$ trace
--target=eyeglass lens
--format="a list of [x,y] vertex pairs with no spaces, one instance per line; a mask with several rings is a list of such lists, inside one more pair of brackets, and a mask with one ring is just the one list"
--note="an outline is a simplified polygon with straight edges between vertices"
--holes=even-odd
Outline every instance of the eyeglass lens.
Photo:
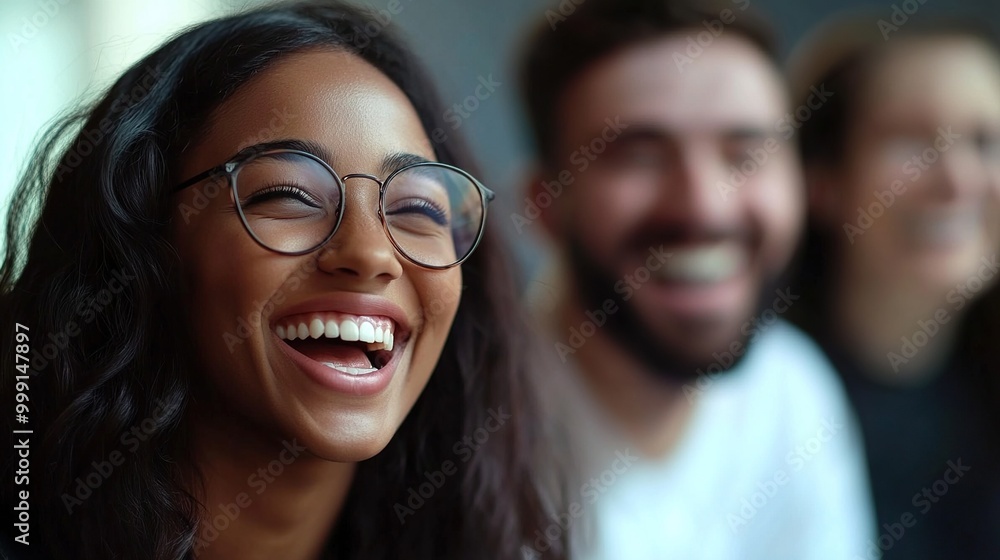
[[[280,152],[259,155],[241,164],[235,174],[236,194],[247,227],[258,240],[268,248],[285,253],[305,252],[316,248],[328,238],[339,222],[344,196],[340,180],[318,159],[292,152]],[[420,264],[434,267],[451,265],[465,258],[477,240],[483,221],[483,199],[478,187],[466,174],[438,165],[416,165],[394,175],[386,185],[384,196],[384,216],[390,236],[399,250],[410,259]]]

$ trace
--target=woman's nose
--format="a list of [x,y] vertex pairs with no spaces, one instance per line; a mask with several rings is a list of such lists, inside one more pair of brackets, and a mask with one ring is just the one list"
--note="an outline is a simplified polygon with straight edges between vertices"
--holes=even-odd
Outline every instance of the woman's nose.
[[345,178],[345,204],[343,217],[335,234],[320,251],[318,267],[329,273],[353,277],[362,280],[378,280],[389,281],[400,277],[402,273],[401,257],[388,237],[382,221],[379,216],[379,198],[380,184],[375,177],[352,175]]

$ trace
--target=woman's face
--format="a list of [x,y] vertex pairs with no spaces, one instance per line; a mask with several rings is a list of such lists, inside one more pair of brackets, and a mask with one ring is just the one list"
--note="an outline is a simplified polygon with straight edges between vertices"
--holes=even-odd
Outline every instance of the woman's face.
[[[438,360],[460,301],[461,269],[427,270],[410,263],[394,249],[378,217],[379,189],[375,181],[348,178],[342,222],[333,238],[316,252],[292,257],[263,249],[249,235],[236,212],[229,189],[216,189],[210,179],[176,194],[172,234],[182,265],[196,346],[193,353],[208,393],[204,399],[218,418],[265,433],[267,437],[295,439],[315,455],[335,461],[358,461],[375,455],[388,443],[426,384]],[[230,159],[235,153],[257,144],[290,140],[308,143],[329,154],[327,162],[338,174],[367,173],[383,179],[411,155],[434,161],[434,150],[411,103],[394,83],[362,59],[342,52],[315,51],[285,57],[246,85],[215,112],[205,134],[185,152],[177,175],[185,179]],[[308,331],[308,340],[289,340],[292,331]],[[365,343],[374,335],[382,342]],[[392,351],[386,348],[392,332]]]
[[890,51],[879,61],[860,99],[859,111],[848,134],[845,163],[828,188],[834,192],[828,224],[844,241],[842,254],[848,269],[899,286],[901,281],[930,296],[939,298],[980,273],[984,258],[991,262],[1000,247],[1000,61],[989,49],[975,40],[960,38],[936,38],[909,42]]

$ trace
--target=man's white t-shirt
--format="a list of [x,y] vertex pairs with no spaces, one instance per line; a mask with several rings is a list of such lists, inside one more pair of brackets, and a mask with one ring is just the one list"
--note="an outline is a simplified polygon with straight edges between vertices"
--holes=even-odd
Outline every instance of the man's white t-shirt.
[[[856,425],[840,383],[826,358],[814,343],[790,324],[779,321],[767,327],[750,346],[742,362],[732,370],[688,386],[690,397],[696,399],[693,415],[679,444],[663,459],[638,458],[625,441],[610,436],[595,442],[594,430],[581,435],[603,449],[587,466],[579,492],[571,491],[569,499],[584,511],[568,517],[576,558],[588,560],[819,560],[878,559],[878,549],[872,545],[875,528],[863,450]],[[578,381],[568,393],[594,418],[609,422]]]

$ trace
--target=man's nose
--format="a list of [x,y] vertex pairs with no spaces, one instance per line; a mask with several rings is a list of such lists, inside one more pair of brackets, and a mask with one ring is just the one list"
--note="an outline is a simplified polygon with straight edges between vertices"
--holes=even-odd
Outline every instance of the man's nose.
[[721,155],[713,155],[711,150],[702,147],[684,150],[680,156],[674,171],[664,177],[654,209],[658,216],[675,224],[693,229],[714,229],[715,225],[730,226],[740,210],[740,200],[738,188],[735,192],[728,188],[725,167],[721,160]]

